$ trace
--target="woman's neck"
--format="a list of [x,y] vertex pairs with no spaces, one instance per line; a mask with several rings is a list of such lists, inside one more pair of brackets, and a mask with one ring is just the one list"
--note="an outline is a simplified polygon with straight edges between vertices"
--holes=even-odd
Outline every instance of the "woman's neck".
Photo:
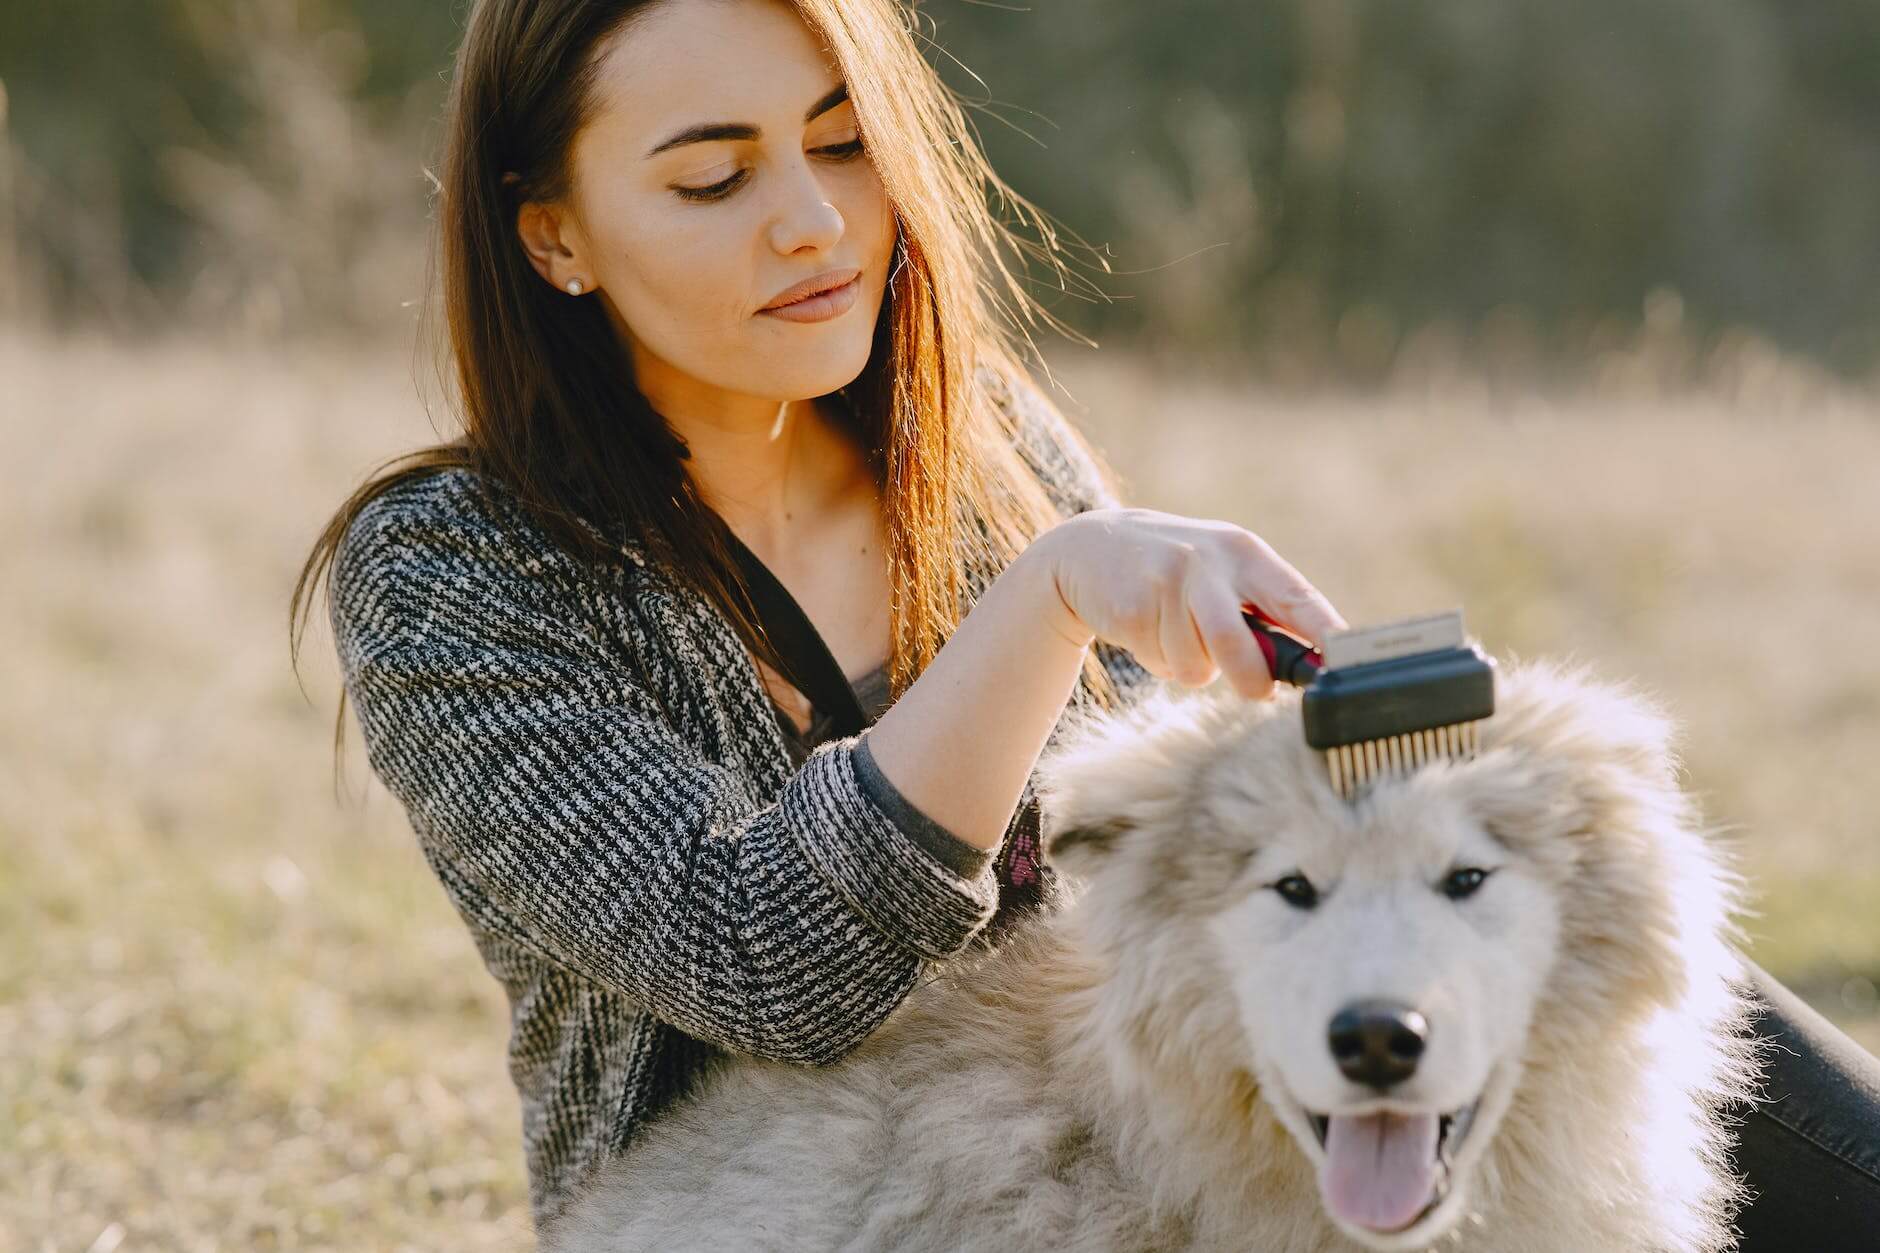
[[768,416],[697,409],[666,413],[667,421],[691,448],[687,468],[703,500],[760,556],[786,551],[814,532],[846,503],[866,474],[866,463],[851,434],[813,399],[781,403]]

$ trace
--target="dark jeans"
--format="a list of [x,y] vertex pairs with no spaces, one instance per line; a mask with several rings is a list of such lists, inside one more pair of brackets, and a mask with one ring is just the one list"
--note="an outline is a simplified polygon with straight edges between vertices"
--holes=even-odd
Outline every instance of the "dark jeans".
[[1773,1041],[1764,1060],[1763,1094],[1740,1125],[1736,1164],[1757,1195],[1738,1216],[1742,1253],[1880,1251],[1880,1062],[1765,972],[1751,965],[1752,991],[1763,1007],[1750,1030]]

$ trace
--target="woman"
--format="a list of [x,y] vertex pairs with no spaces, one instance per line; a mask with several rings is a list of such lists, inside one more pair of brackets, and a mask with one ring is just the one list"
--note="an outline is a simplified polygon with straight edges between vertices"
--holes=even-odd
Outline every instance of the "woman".
[[[440,211],[446,317],[463,396],[464,438],[414,455],[345,502],[307,563],[294,604],[326,563],[335,640],[375,771],[406,806],[425,853],[512,1003],[511,1073],[522,1097],[532,1212],[539,1223],[726,1049],[819,1065],[842,1057],[898,1004],[928,967],[1049,897],[1036,853],[1031,769],[1067,711],[1131,698],[1157,677],[1196,686],[1223,674],[1250,699],[1273,685],[1239,610],[1249,600],[1309,640],[1346,625],[1322,595],[1257,536],[1227,523],[1119,507],[1110,476],[1017,365],[1016,328],[1041,316],[1003,254],[1028,247],[984,208],[987,189],[1029,209],[991,173],[890,0],[483,0],[471,14],[453,85]],[[757,625],[731,553],[741,541],[799,600],[874,719],[864,734],[831,738]],[[1069,278],[1044,217],[1032,213],[1050,246],[1031,250]],[[1791,1098],[1806,1117],[1827,1114],[1815,1085]]]

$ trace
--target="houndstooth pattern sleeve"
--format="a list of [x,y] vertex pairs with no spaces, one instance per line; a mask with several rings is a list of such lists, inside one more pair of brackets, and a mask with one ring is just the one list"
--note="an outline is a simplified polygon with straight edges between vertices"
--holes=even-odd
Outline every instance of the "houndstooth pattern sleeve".
[[961,949],[993,914],[998,889],[990,866],[969,878],[943,864],[895,824],[857,782],[855,736],[818,746],[768,805],[755,800],[745,779],[681,739],[642,686],[541,573],[541,557],[505,546],[500,534],[472,527],[400,484],[363,509],[335,554],[330,615],[346,688],[355,705],[374,771],[405,806],[425,853],[465,920],[642,1004],[659,1019],[726,1049],[815,1065],[836,1060],[876,1027],[913,986],[923,961]]

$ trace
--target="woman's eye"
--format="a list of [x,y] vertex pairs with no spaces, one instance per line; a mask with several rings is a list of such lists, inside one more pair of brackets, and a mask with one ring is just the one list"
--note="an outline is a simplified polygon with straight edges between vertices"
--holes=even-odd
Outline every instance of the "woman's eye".
[[680,197],[691,200],[710,200],[722,198],[742,182],[750,171],[741,170],[721,182],[705,187],[696,188],[679,186],[672,188]]
[[[728,195],[747,178],[750,170],[741,170],[719,183],[703,187],[674,186],[675,193],[684,199],[701,201],[721,199]],[[838,161],[845,161],[860,155],[864,149],[863,141],[859,138],[839,144],[819,147],[811,151]]]
[[1490,872],[1481,868],[1467,867],[1451,871],[1440,883],[1439,890],[1445,895],[1454,900],[1464,899],[1478,890]]
[[1308,879],[1298,874],[1291,874],[1278,880],[1272,885],[1274,889],[1287,904],[1300,909],[1312,909],[1318,902],[1318,892]]

